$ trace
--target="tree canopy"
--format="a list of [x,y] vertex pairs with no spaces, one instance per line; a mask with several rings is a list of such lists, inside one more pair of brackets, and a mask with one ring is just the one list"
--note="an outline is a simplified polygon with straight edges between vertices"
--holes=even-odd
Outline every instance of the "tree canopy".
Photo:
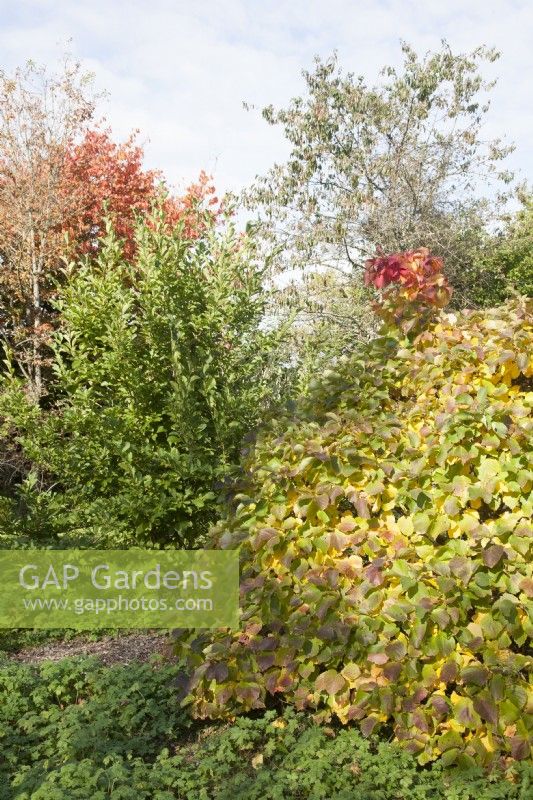
[[[511,189],[512,176],[505,167],[505,158],[513,147],[498,140],[487,141],[483,127],[489,107],[488,95],[493,84],[483,79],[483,66],[496,60],[499,53],[484,47],[456,55],[445,41],[438,51],[421,56],[407,44],[402,44],[403,64],[400,68],[384,67],[379,85],[369,86],[365,79],[343,71],[336,55],[326,60],[316,58],[313,70],[303,72],[306,92],[283,109],[265,108],[262,113],[268,124],[281,127],[291,149],[287,161],[276,165],[243,195],[247,208],[258,217],[266,248],[275,250],[274,268],[279,272],[295,271],[300,277],[280,293],[280,306],[296,307],[303,317],[313,317],[320,328],[322,316],[329,315],[332,338],[339,340],[368,336],[373,330],[368,314],[368,294],[353,310],[352,323],[344,318],[342,295],[353,295],[352,283],[362,281],[364,261],[380,251],[388,253],[427,247],[445,262],[446,273],[454,289],[454,307],[470,306],[491,292],[493,277],[476,258],[487,231],[498,220]],[[319,299],[316,293],[317,279],[307,277],[318,270],[331,274]],[[308,304],[308,294],[320,301],[313,306]]]

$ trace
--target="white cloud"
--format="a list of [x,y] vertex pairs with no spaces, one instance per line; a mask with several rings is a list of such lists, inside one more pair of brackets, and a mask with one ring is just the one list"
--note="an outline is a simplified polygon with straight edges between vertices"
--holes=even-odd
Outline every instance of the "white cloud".
[[470,49],[481,43],[498,46],[504,56],[490,70],[500,80],[493,97],[489,135],[505,135],[518,144],[512,163],[531,179],[531,156],[528,149],[528,133],[531,127],[530,77],[531,58],[528,36],[533,20],[533,6],[524,0],[482,0],[415,3],[408,0],[251,0],[201,0],[195,4],[181,0],[126,0],[79,2],[64,0],[0,0],[2,66],[10,68],[28,58],[53,63],[67,39],[72,38],[72,49],[96,75],[99,86],[110,91],[110,102],[103,108],[118,137],[138,127],[148,139],[147,158],[150,166],[160,167],[173,183],[194,179],[201,168],[213,172],[220,189],[238,189],[285,155],[287,147],[279,131],[241,107],[244,100],[261,107],[266,104],[282,105],[303,88],[300,69],[311,66],[314,53],[326,56],[337,48],[343,66],[373,81],[384,63],[399,63],[401,37],[423,51],[436,47],[444,36],[455,49]]

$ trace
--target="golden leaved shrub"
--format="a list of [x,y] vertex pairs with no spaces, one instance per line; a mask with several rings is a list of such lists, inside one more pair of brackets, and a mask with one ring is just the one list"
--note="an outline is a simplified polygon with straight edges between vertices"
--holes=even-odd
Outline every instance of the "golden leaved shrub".
[[498,309],[449,314],[440,311],[426,330],[409,338],[401,334],[382,336],[318,382],[304,406],[291,418],[279,420],[261,435],[246,463],[246,485],[214,532],[214,546],[241,550],[241,625],[239,631],[183,632],[175,647],[187,665],[182,700],[200,717],[223,717],[262,707],[277,695],[325,720],[335,716],[345,724],[356,720],[365,734],[379,730],[405,744],[423,763],[441,756],[446,763],[471,764],[530,757],[533,703],[530,641],[533,628],[533,582],[531,561],[533,494],[533,309],[531,301],[516,300]]

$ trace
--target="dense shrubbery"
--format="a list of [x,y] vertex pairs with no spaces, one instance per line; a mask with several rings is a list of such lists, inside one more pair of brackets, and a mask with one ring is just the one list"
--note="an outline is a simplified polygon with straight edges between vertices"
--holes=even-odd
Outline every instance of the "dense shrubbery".
[[479,770],[466,774],[443,770],[440,765],[421,770],[414,759],[394,745],[364,737],[356,730],[316,726],[308,716],[287,709],[282,715],[272,710],[255,719],[240,718],[230,727],[192,727],[189,719],[176,709],[172,680],[178,668],[139,665],[105,668],[88,659],[71,659],[37,668],[2,661],[0,673],[0,800],[190,800],[357,800],[526,800],[532,767],[522,764],[515,766],[506,781],[496,773],[488,779]]
[[[277,168],[250,194],[272,220],[285,221],[282,245],[262,261],[251,236],[236,234],[206,175],[180,199],[165,196],[132,140],[117,148],[105,133],[86,132],[94,108],[77,65],[52,81],[32,65],[2,79],[0,168],[0,334],[6,353],[0,367],[0,546],[201,546],[216,511],[215,494],[233,481],[243,443],[290,397],[289,385],[304,395],[296,410],[268,423],[245,463],[245,476],[212,542],[242,553],[242,622],[239,631],[179,632],[180,666],[102,668],[92,661],[70,661],[33,668],[0,662],[0,800],[189,800],[527,800],[531,786],[533,579],[531,560],[533,500],[533,301],[518,300],[487,312],[440,313],[452,294],[439,259],[423,249],[368,260],[365,289],[342,266],[357,269],[376,243],[392,249],[426,241],[446,254],[457,305],[493,305],[518,290],[531,296],[531,197],[502,234],[491,233],[499,205],[474,196],[469,178],[473,166],[508,183],[498,164],[508,150],[495,141],[484,155],[477,92],[485,87],[475,62],[496,55],[482,48],[465,57],[444,49],[423,59],[404,44],[405,72],[388,71],[388,85],[369,89],[327,60],[306,76],[310,94],[284,111],[264,110],[269,123],[282,123],[293,146],[288,165]],[[273,307],[264,285],[276,272],[276,267],[341,266],[341,279],[320,271],[279,291]],[[0,635],[0,650],[63,634],[8,631]],[[370,284],[382,292],[374,307],[387,322],[380,338],[359,347],[377,328],[367,295]],[[197,718],[237,718],[232,726],[193,723],[185,707]],[[49,119],[48,96],[64,97],[63,115]],[[282,335],[281,318],[296,321],[289,339]],[[265,238],[278,241],[279,226],[268,224]],[[326,360],[336,367],[321,375]]]
[[182,226],[170,231],[163,216],[137,226],[135,259],[128,261],[111,229],[102,241],[97,258],[75,267],[59,301],[60,327],[52,341],[54,380],[44,409],[27,398],[25,383],[12,372],[0,377],[0,434],[13,461],[5,463],[4,498],[0,497],[0,529],[24,533],[36,540],[60,536],[77,537],[93,546],[147,541],[195,544],[212,517],[217,486],[238,461],[243,436],[254,428],[277,398],[280,372],[274,355],[275,337],[261,327],[266,296],[261,288],[262,271],[254,259],[252,241],[215,222],[209,211],[203,218],[202,235],[187,236]]
[[532,432],[533,380],[533,325],[531,301],[515,301],[493,311],[440,314],[423,333],[383,335],[318,381],[308,402],[293,419],[283,419],[265,431],[246,464],[249,484],[235,499],[235,509],[216,527],[214,542],[224,548],[240,548],[242,569],[242,618],[240,631],[183,636],[176,647],[187,660],[189,682],[185,700],[199,717],[223,717],[263,706],[278,694],[302,709],[315,709],[318,719],[359,720],[364,735],[379,731],[402,743],[424,763],[441,756],[445,764],[487,764],[500,757],[529,758],[533,697],[527,683],[532,661],[528,646],[533,629],[533,587],[531,557],[533,494]]
[[504,228],[497,235],[487,236],[477,256],[478,270],[486,275],[486,288],[473,283],[472,292],[473,300],[483,305],[494,305],[500,303],[513,292],[533,297],[533,195],[525,193],[520,196],[521,207],[507,222]]

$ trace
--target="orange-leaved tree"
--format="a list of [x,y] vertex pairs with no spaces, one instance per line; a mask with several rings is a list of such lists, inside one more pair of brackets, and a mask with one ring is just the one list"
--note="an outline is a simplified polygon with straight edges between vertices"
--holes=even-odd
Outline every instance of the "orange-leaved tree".
[[0,337],[9,350],[18,370],[25,376],[30,394],[37,402],[45,391],[47,341],[55,319],[52,301],[67,260],[96,252],[106,214],[111,217],[128,257],[134,253],[133,229],[136,214],[145,214],[160,196],[169,224],[183,223],[186,236],[198,235],[203,227],[203,213],[217,214],[218,202],[209,178],[203,173],[181,198],[171,197],[160,172],[143,168],[143,150],[133,134],[123,145],[114,143],[108,131],[92,130],[97,97],[92,90],[90,79],[77,64],[66,59],[61,73],[53,76],[31,62],[11,75],[0,72]]
[[189,239],[199,235],[203,227],[198,210],[202,209],[217,214],[219,203],[209,176],[201,172],[197,183],[188,187],[181,198],[170,195],[161,171],[143,168],[144,152],[134,133],[123,143],[118,144],[113,141],[109,131],[89,130],[81,140],[68,149],[62,191],[68,197],[76,196],[72,215],[64,220],[63,230],[67,235],[74,254],[94,253],[98,248],[99,238],[103,230],[105,217],[111,217],[117,234],[123,240],[126,257],[131,258],[135,252],[134,231],[136,215],[148,213],[159,195],[168,222],[171,226],[183,221],[185,234]]
[[66,157],[71,142],[86,130],[94,114],[96,98],[91,91],[89,77],[82,72],[80,65],[66,59],[60,75],[50,75],[31,61],[10,75],[0,70],[0,335],[14,350],[19,367],[26,376],[34,396],[38,398],[42,391],[42,342],[46,332],[46,301],[51,282],[51,274],[58,265],[61,248],[61,230],[64,219],[75,211],[74,198],[61,191]]

